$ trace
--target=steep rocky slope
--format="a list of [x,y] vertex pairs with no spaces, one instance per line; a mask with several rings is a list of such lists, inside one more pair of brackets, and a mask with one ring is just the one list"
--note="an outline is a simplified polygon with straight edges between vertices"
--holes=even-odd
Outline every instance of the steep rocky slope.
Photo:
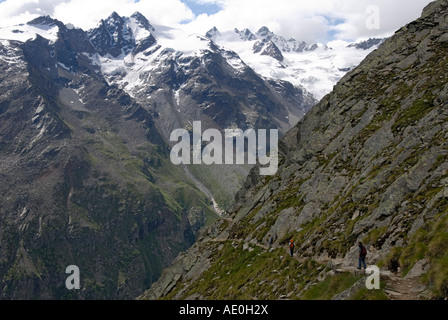
[[[193,247],[181,255],[141,299],[167,298],[172,299],[283,299],[362,299],[391,298],[411,284],[420,286],[408,288],[407,297],[418,298],[448,298],[448,231],[448,76],[446,72],[448,65],[448,0],[438,0],[425,8],[422,17],[404,27],[366,58],[360,66],[345,76],[330,94],[309,112],[303,120],[282,138],[280,169],[274,177],[260,177],[254,168],[236,198],[237,202],[230,214],[205,231]],[[383,274],[382,290],[368,291],[363,284],[363,276],[356,272],[358,241],[363,241],[368,247],[367,263],[379,265]],[[286,250],[290,237],[296,241],[297,258],[291,259]]]

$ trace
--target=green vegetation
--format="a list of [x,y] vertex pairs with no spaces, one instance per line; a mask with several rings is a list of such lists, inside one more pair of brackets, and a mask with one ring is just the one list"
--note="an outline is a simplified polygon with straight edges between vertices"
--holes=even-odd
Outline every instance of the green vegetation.
[[72,212],[73,216],[73,222],[82,226],[86,226],[94,230],[101,230],[101,225],[90,217],[87,209],[74,202],[70,202],[70,211]]
[[215,200],[222,209],[227,210],[233,202],[234,196],[239,190],[244,183],[246,176],[250,169],[250,166],[246,165],[242,165],[238,167],[221,165],[187,165],[188,169],[199,182],[201,183],[212,193]]
[[338,152],[335,152],[329,155],[320,155],[318,156],[319,166],[323,168],[325,171],[325,169],[330,163],[338,154]]
[[370,231],[366,237],[364,237],[362,241],[363,243],[375,245],[379,241],[381,237],[385,235],[385,234],[388,230],[388,226],[383,226],[385,227],[377,228],[376,228]]
[[425,228],[420,229],[412,235],[407,246],[403,248],[394,248],[389,254],[385,262],[389,269],[396,270],[400,267],[402,271],[404,277],[417,261],[425,258],[429,261],[431,268],[430,272],[424,276],[423,280],[428,284],[432,284],[433,294],[436,297],[448,297],[448,212],[447,203],[444,203],[444,213],[440,214],[427,224]]
[[392,129],[394,132],[398,132],[400,128],[402,129],[415,124],[427,114],[434,108],[433,97],[427,94],[424,98],[414,101],[411,107],[405,109],[397,118]]
[[213,260],[212,266],[196,281],[187,287],[182,286],[178,287],[164,298],[170,300],[180,289],[185,290],[182,294],[183,298],[196,294],[212,300],[245,299],[277,299],[283,296],[293,299],[318,273],[319,264],[311,260],[301,264],[295,259],[289,257],[285,250],[279,249],[269,252],[260,247],[250,245],[250,249],[243,250],[243,245],[228,240],[219,251],[217,243],[211,247]]
[[105,179],[118,183],[120,188],[131,191],[142,198],[144,194],[161,194],[166,204],[180,217],[180,213],[193,207],[201,208],[206,215],[208,225],[212,223],[218,219],[212,204],[201,191],[197,189],[193,182],[186,178],[182,168],[173,165],[160,150],[148,143],[131,152],[127,143],[106,124],[94,136],[90,135],[83,139],[88,150],[89,159],[92,165],[104,166],[100,170],[107,172]]
[[351,273],[343,273],[327,277],[324,281],[313,286],[302,295],[300,299],[307,300],[330,300],[336,295],[344,291],[354,285],[361,277],[352,275]]
[[[258,206],[242,219],[242,223],[233,227],[232,234],[241,238],[243,238],[252,233],[260,243],[278,219],[279,215],[283,210],[291,208],[298,212],[303,208],[304,204],[302,197],[298,196],[300,188],[303,182],[302,180],[295,184],[293,188],[289,188],[278,193],[274,201],[278,204],[273,211],[257,221],[256,223],[251,222],[253,219],[263,207],[262,204]],[[287,241],[288,239],[280,239],[280,243]]]
[[380,289],[378,290],[370,290],[363,286],[353,294],[350,298],[352,300],[388,300],[388,296],[385,292],[386,284],[385,282],[381,280],[380,283]]

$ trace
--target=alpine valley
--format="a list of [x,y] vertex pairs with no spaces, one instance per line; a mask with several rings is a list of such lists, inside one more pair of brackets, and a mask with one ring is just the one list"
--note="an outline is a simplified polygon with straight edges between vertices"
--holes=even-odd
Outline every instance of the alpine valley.
[[[330,94],[326,95],[296,126],[285,134],[280,143],[280,166],[276,176],[259,176],[258,167],[253,168],[227,215],[202,232],[193,246],[178,257],[140,299],[188,299],[307,300],[318,299],[351,300],[388,299],[397,300],[448,299],[448,74],[448,0],[437,0],[428,5],[419,19],[403,27],[374,51],[356,68],[345,75]],[[378,266],[380,273],[379,290],[368,290],[365,270],[358,270],[358,245],[360,241],[367,247],[367,264]],[[288,245],[291,238],[295,243],[295,255],[291,258]]]

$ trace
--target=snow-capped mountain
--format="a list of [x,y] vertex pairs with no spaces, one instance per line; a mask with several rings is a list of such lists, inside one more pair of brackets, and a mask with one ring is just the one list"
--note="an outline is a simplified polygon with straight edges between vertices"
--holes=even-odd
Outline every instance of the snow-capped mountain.
[[304,51],[313,51],[318,47],[314,44],[309,45],[305,42],[292,39],[286,40],[284,37],[277,35],[269,30],[266,26],[260,28],[256,33],[256,40],[267,41],[271,41],[283,52],[295,52],[300,53]]
[[92,44],[98,49],[98,52],[102,57],[108,54],[115,58],[119,57],[123,57],[132,52],[134,55],[147,49],[153,45],[156,41],[152,34],[155,30],[154,28],[144,16],[137,12],[130,17],[120,17],[115,11],[107,20],[101,20],[99,27],[91,31],[89,34]]
[[268,56],[273,58],[278,61],[281,62],[285,59],[282,53],[278,47],[274,42],[270,40],[265,39],[263,40],[256,41],[253,47],[253,53],[257,54],[258,52],[262,55]]
[[[231,128],[277,128],[284,133],[298,122],[316,102],[315,97],[320,98],[329,92],[338,80],[378,45],[372,41],[352,46],[337,41],[328,46],[320,44],[310,44],[292,39],[287,39],[275,34],[265,27],[254,33],[247,29],[222,32],[215,27],[204,36],[165,26],[152,25],[142,14],[136,13],[129,17],[122,17],[113,12],[108,18],[100,21],[97,27],[87,32],[62,23],[49,17],[40,17],[26,24],[0,29],[0,38],[25,42],[40,37],[54,44],[59,63],[55,66],[48,64],[48,73],[56,73],[59,68],[76,73],[80,68],[91,69],[105,80],[110,85],[122,89],[136,102],[152,114],[164,138],[168,141],[172,130],[180,128],[191,128],[193,121],[202,121],[204,127],[220,129]],[[70,37],[76,34],[77,39],[69,43],[57,41]]]
[[[246,30],[241,33],[232,32],[233,41],[221,41],[229,35],[216,29],[209,33],[211,38],[164,26],[154,26],[139,13],[124,18],[114,13],[88,32],[46,16],[38,18],[28,23],[0,29],[0,151],[4,167],[0,189],[1,213],[0,234],[11,234],[10,239],[0,238],[0,250],[9,254],[0,256],[0,295],[6,298],[61,298],[61,292],[66,292],[59,270],[76,263],[84,272],[84,281],[92,285],[80,294],[84,298],[129,298],[141,294],[144,283],[148,285],[160,276],[160,270],[193,242],[195,234],[206,222],[217,218],[217,205],[226,209],[244,182],[250,166],[174,166],[169,159],[169,136],[173,129],[185,128],[191,130],[192,121],[202,121],[203,128],[279,129],[283,133],[295,125],[317,101],[299,83],[286,81],[301,64],[293,64],[296,58],[309,59],[309,54],[329,54],[331,50],[319,45],[306,45],[301,53],[298,42],[283,40],[264,29],[256,35]],[[269,69],[286,71],[273,76],[262,72]],[[317,55],[315,64],[324,64]],[[348,48],[364,54],[368,51]]]
[[54,20],[48,16],[42,16],[27,23],[9,27],[0,27],[0,39],[9,40],[14,40],[24,42],[36,38],[38,35],[53,42],[55,42],[58,38],[58,34],[60,25]]
[[[297,123],[317,101],[302,87],[280,79],[264,78],[247,65],[236,52],[217,44],[207,37],[164,26],[154,26],[138,12],[127,18],[114,13],[107,18],[100,21],[97,27],[87,32],[62,23],[49,17],[42,17],[26,24],[0,29],[0,38],[30,43],[36,40],[47,42],[52,49],[50,56],[40,57],[41,53],[36,50],[34,55],[39,56],[45,68],[41,71],[50,77],[57,77],[60,72],[78,73],[88,70],[108,85],[125,91],[129,96],[126,101],[136,103],[151,114],[164,139],[168,143],[172,131],[180,128],[191,129],[193,121],[202,121],[203,129],[212,128],[220,130],[229,128],[278,129],[283,134]],[[209,199],[214,197],[221,206],[227,205],[244,180],[248,167],[206,173],[205,169],[197,173],[207,175],[197,178],[209,185],[217,184],[212,195],[206,194]],[[77,87],[70,101],[82,103],[84,92],[82,84],[81,89]],[[60,79],[60,83],[67,83],[66,79]]]
[[[308,43],[294,39],[287,39],[271,31],[266,27],[262,27],[255,33],[248,29],[221,32],[215,27],[205,34],[205,38],[198,35],[189,34],[184,31],[163,26],[153,27],[144,15],[136,13],[129,17],[121,17],[115,13],[100,22],[97,28],[89,31],[90,42],[98,49],[98,55],[95,59],[100,60],[104,72],[111,79],[125,84],[128,89],[140,80],[140,71],[146,72],[157,64],[153,58],[157,55],[148,54],[148,49],[159,51],[166,49],[176,52],[183,52],[183,56],[209,49],[208,40],[213,41],[216,46],[235,53],[229,61],[234,66],[238,68],[245,64],[264,78],[287,81],[310,92],[316,99],[320,99],[332,90],[333,86],[349,71],[355,67],[371,52],[380,46],[385,39],[371,39],[358,43],[349,43],[342,41],[334,41],[327,44]],[[39,35],[51,41],[56,41],[58,28],[55,22],[47,21],[50,17],[41,17],[31,23],[7,28],[0,28],[0,38],[25,41]],[[145,52],[141,60],[136,55]],[[148,62],[142,67],[142,61]],[[123,77],[116,77],[119,73]]]
[[[241,31],[236,28],[233,30],[240,36],[241,40],[246,41],[250,41],[257,40],[257,37],[248,29],[247,28]],[[212,30],[215,30],[215,33],[220,31],[218,31],[215,26]],[[217,39],[212,39],[215,40]],[[208,34],[207,35],[208,37]]]
[[[311,107],[315,101],[301,86],[294,87],[280,79],[276,79],[276,85],[259,77],[235,52],[217,44],[207,37],[164,26],[152,26],[146,18],[137,13],[128,18],[114,14],[100,22],[98,27],[88,32],[91,42],[98,50],[98,54],[91,60],[100,65],[107,81],[124,89],[141,104],[154,111],[158,116],[158,120],[167,139],[172,129],[187,127],[194,121],[203,120],[210,126],[220,129],[228,127],[257,128],[263,123],[269,127],[278,127],[283,133],[294,125]],[[267,44],[259,49],[265,54],[270,54],[271,47]],[[210,30],[208,37],[220,36],[218,31]]]
[[353,48],[364,50],[368,50],[374,47],[375,48],[381,45],[386,39],[371,38],[371,39],[357,43],[353,43],[347,46],[350,48],[355,47]]
[[349,71],[355,67],[371,52],[379,47],[385,39],[372,39],[359,43],[352,44],[342,41],[334,41],[326,45],[317,43],[311,44],[293,39],[287,39],[272,32],[266,27],[262,27],[254,34],[249,29],[221,32],[215,27],[205,34],[216,43],[234,51],[252,68],[263,77],[286,80],[297,86],[302,86],[316,98],[320,99],[331,91],[336,83]]

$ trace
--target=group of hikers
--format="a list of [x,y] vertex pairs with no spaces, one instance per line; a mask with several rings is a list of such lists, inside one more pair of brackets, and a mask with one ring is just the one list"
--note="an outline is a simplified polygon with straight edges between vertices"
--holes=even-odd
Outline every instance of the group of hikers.
[[[365,270],[367,268],[365,260],[367,254],[367,250],[365,246],[361,243],[363,242],[359,242],[358,245],[358,265],[357,269],[361,270],[361,264]],[[292,238],[289,242],[290,256],[293,258],[295,245],[293,240]]]

